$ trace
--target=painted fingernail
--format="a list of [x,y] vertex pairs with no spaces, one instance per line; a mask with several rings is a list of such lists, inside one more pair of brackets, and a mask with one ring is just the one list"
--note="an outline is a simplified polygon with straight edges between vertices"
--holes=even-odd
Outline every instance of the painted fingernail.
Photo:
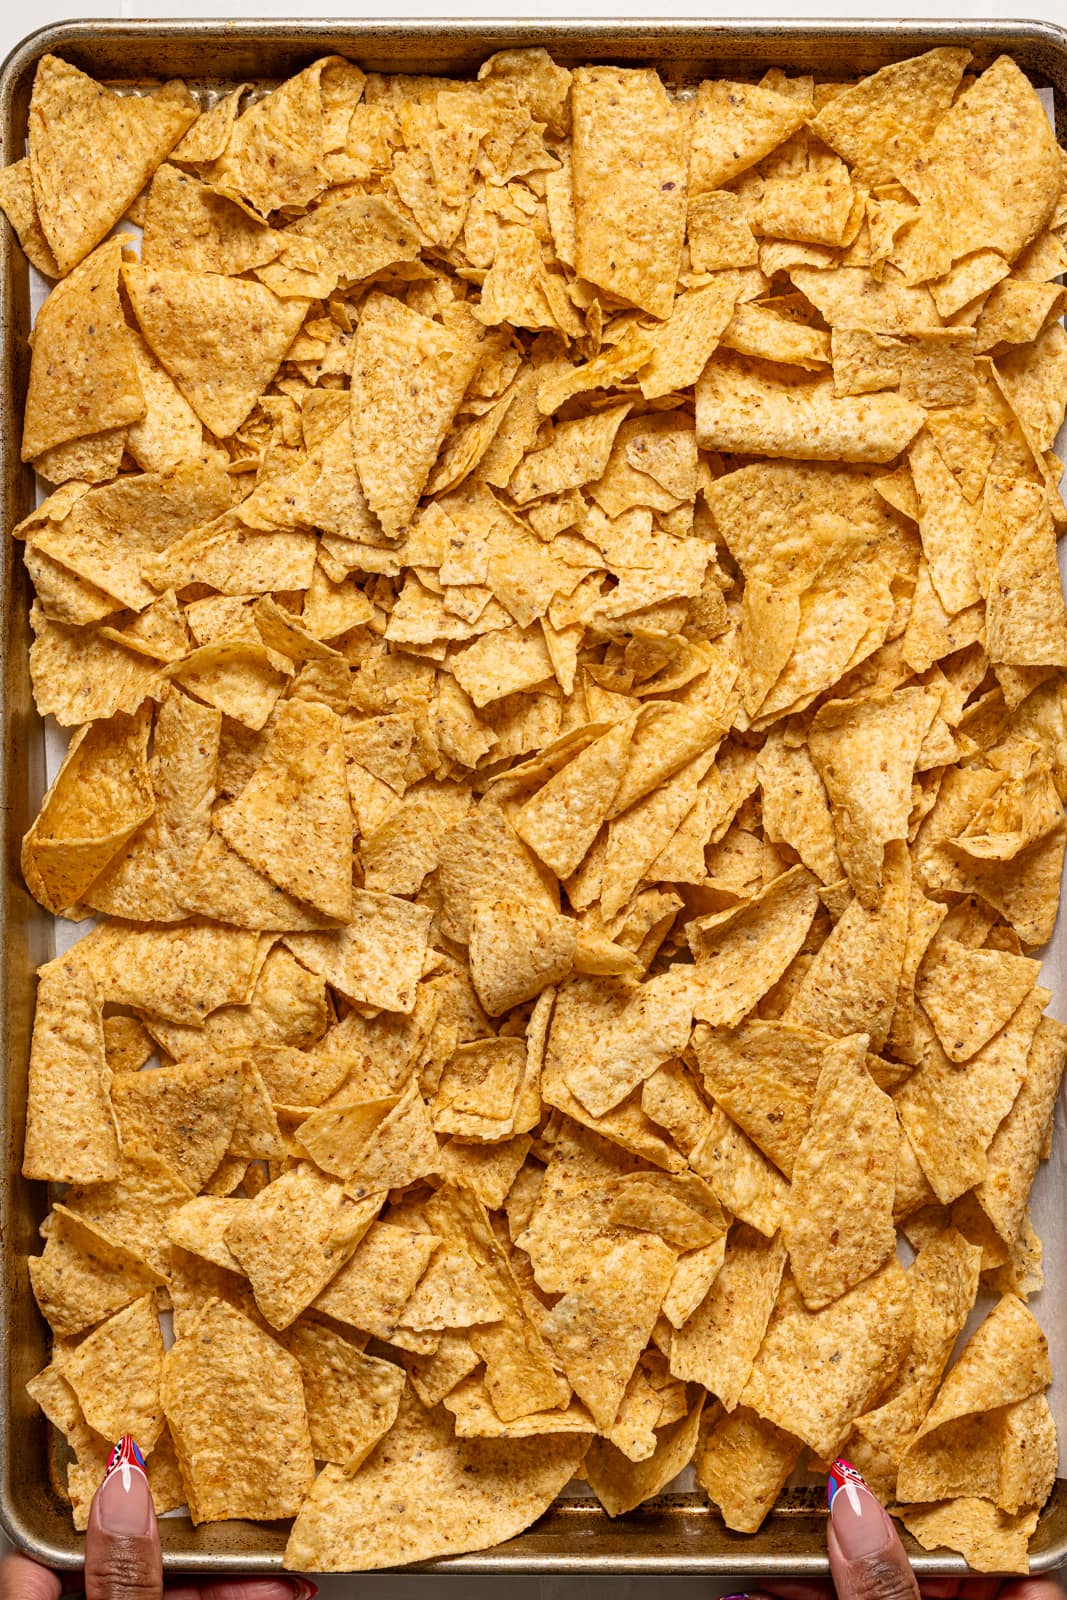
[[885,1549],[889,1538],[885,1514],[860,1473],[846,1460],[839,1458],[833,1464],[828,1478],[827,1494],[831,1520],[837,1540],[846,1561],[852,1561],[873,1555]]
[[97,1517],[102,1530],[116,1535],[137,1536],[148,1534],[151,1530],[155,1514],[144,1466],[144,1459],[133,1437],[125,1434],[112,1450],[96,1501]]

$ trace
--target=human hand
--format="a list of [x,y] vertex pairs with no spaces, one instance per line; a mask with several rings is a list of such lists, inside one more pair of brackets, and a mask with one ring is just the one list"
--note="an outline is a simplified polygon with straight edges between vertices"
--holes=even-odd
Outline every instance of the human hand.
[[[85,1600],[312,1600],[318,1587],[302,1577],[207,1580],[178,1577],[164,1587],[160,1539],[152,1497],[137,1446],[128,1435],[113,1450],[103,1481],[94,1498],[87,1527],[84,1581]],[[59,1600],[64,1592],[82,1586],[78,1574],[58,1574],[22,1554],[8,1552],[0,1563],[0,1600]]]
[[727,1596],[725,1600],[829,1600],[1065,1600],[1063,1587],[1055,1577],[1038,1576],[1004,1579],[991,1576],[916,1577],[892,1519],[870,1491],[861,1476],[845,1462],[837,1462],[829,1480],[830,1513],[826,1527],[831,1581],[781,1580],[764,1592]]

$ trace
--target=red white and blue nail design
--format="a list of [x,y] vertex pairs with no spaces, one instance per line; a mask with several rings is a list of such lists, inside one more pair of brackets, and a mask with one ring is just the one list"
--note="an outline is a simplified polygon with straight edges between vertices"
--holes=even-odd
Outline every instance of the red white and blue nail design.
[[851,1490],[850,1499],[859,1489],[871,1493],[865,1480],[856,1468],[844,1458],[837,1458],[832,1465],[827,1479],[827,1500],[828,1508],[832,1507],[836,1495],[843,1489]]
[[136,1442],[131,1435],[125,1434],[115,1445],[110,1454],[102,1482],[107,1482],[116,1472],[122,1472],[123,1487],[128,1491],[131,1471],[137,1471],[146,1476],[144,1458]]

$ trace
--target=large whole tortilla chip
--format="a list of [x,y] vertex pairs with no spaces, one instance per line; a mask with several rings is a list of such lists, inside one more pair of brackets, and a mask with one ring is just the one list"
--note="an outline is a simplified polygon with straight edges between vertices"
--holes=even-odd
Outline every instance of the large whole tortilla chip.
[[576,271],[595,285],[661,319],[669,316],[680,261],[686,215],[686,164],[684,126],[680,110],[671,102],[655,70],[601,66],[578,68],[572,83],[573,159],[576,225]]
[[40,223],[62,274],[70,271],[122,216],[157,167],[197,117],[197,105],[182,83],[174,81],[147,95],[118,94],[95,81],[69,63],[47,53],[38,64],[29,112],[29,157]]
[[102,1008],[92,980],[78,964],[60,959],[41,969],[30,1053],[26,1127],[22,1171],[29,1178],[76,1183],[101,1183],[117,1177],[122,1167],[116,1124],[108,1093],[110,1075],[106,1065]]
[[902,62],[892,63],[840,92],[822,108],[811,124],[813,131],[851,164],[860,177],[872,184],[889,183],[908,167],[924,146],[949,108],[970,57],[968,49],[943,46]]
[[352,387],[352,440],[357,470],[368,501],[387,535],[396,536],[409,524],[442,443],[480,357],[477,344],[418,314],[390,296],[374,292],[362,306],[354,347]]
[[282,300],[261,284],[178,268],[152,268],[129,264],[123,268],[123,281],[145,340],[205,426],[220,438],[234,433],[255,405],[258,395],[275,374],[303,319],[308,303],[298,299]]
[[285,1553],[285,1567],[295,1571],[374,1569],[482,1548],[514,1536],[541,1515],[580,1466],[588,1440],[581,1435],[492,1440],[455,1438],[449,1415],[426,1410],[413,1394],[405,1393],[396,1423],[364,1466],[350,1479],[338,1467],[324,1467],[295,1522]]
[[700,84],[693,115],[689,163],[689,188],[694,197],[718,189],[761,160],[802,126],[810,109],[803,98],[785,94],[772,87],[720,80]]
[[727,1527],[739,1532],[756,1532],[797,1463],[803,1448],[802,1441],[742,1406],[725,1415],[716,1410],[706,1411],[695,1459],[696,1480],[719,1508]]
[[[210,1300],[195,1328],[175,1342],[165,1360],[161,1396],[187,1491],[190,1514],[195,1523],[241,1517],[265,1521],[297,1512],[315,1474],[299,1362],[228,1304]],[[223,1415],[219,1416],[218,1397],[227,1397]]]
[[[145,401],[138,375],[132,336],[126,324],[118,294],[124,235],[107,241],[57,287],[41,309],[36,322],[22,437],[22,460],[36,459],[54,448],[138,421],[145,414]],[[51,471],[52,481],[89,474]]]

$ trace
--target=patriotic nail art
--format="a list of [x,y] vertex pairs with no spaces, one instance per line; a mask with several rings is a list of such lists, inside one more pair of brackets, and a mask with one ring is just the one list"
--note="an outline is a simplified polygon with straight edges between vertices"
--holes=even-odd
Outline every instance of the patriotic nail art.
[[124,1435],[114,1446],[109,1457],[102,1482],[106,1482],[116,1472],[121,1470],[124,1474],[124,1482],[127,1483],[131,1469],[139,1470],[143,1474],[145,1470],[144,1458],[132,1435]]
[[827,1506],[832,1507],[835,1496],[848,1482],[870,1493],[865,1480],[856,1468],[844,1458],[839,1458],[834,1461],[829,1473],[827,1483]]

